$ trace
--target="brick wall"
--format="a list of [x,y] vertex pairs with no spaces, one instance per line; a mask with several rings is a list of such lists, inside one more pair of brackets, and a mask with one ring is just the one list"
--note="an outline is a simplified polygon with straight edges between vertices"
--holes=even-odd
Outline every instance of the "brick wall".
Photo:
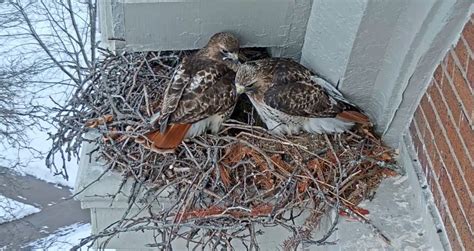
[[453,250],[474,250],[474,204],[473,200],[474,186],[474,133],[473,129],[474,109],[474,13],[465,26],[459,40],[447,53],[435,71],[428,89],[424,95],[416,111],[410,126],[410,131],[421,166],[434,196],[435,202],[444,223],[449,241]]

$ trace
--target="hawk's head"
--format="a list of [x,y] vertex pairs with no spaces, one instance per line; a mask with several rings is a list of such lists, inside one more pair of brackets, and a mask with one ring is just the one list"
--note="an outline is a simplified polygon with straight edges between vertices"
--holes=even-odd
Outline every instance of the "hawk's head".
[[240,65],[240,66],[236,74],[235,82],[236,88],[238,94],[256,92],[260,90],[264,87],[261,81],[257,81],[259,80],[257,65],[254,61],[250,61]]
[[221,32],[213,35],[210,39],[206,47],[208,51],[210,57],[218,60],[227,61],[238,64],[239,62],[238,54],[239,50],[239,42],[237,38],[233,34],[226,32]]

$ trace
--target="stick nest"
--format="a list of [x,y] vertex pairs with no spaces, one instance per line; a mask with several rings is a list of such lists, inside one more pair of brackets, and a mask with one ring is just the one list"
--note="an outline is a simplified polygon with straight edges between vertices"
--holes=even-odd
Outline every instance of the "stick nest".
[[[94,73],[77,90],[66,105],[58,109],[56,119],[59,131],[52,136],[53,147],[47,159],[48,166],[67,177],[66,162],[73,156],[79,156],[79,150],[89,130],[102,135],[92,140],[96,145],[99,158],[106,163],[106,170],[121,173],[123,177],[123,186],[127,181],[132,183],[129,201],[129,208],[121,219],[99,233],[84,239],[78,247],[101,238],[103,248],[115,234],[129,231],[154,230],[158,237],[149,246],[170,249],[174,240],[185,239],[189,247],[212,249],[231,248],[241,244],[248,249],[258,249],[259,239],[264,230],[263,226],[282,226],[292,234],[281,244],[284,249],[290,250],[302,244],[327,244],[326,240],[335,229],[339,215],[351,216],[369,224],[370,220],[365,216],[368,212],[356,206],[361,201],[372,196],[383,177],[395,175],[394,152],[383,146],[380,139],[372,133],[371,128],[356,127],[350,132],[332,135],[313,135],[305,134],[289,137],[280,137],[269,134],[262,124],[246,97],[242,95],[231,119],[226,122],[218,135],[209,134],[187,140],[172,154],[161,155],[150,150],[135,141],[151,130],[150,117],[159,110],[163,93],[176,67],[184,56],[193,52],[158,52],[115,54],[105,52]],[[322,239],[313,240],[312,233],[325,213],[331,210],[338,212],[332,226]],[[264,53],[257,50],[245,50],[245,56],[250,59],[265,57]],[[147,211],[146,216],[132,214],[134,206]],[[381,238],[388,242],[387,238],[372,225]],[[169,202],[167,206],[163,206],[164,199]],[[62,166],[55,160],[62,159]]]

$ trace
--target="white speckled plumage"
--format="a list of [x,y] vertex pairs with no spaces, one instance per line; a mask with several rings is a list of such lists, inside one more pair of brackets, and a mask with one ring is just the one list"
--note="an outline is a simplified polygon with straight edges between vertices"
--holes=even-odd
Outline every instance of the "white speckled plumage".
[[249,97],[252,103],[257,110],[262,120],[266,125],[268,129],[272,134],[281,135],[297,135],[302,132],[306,132],[319,134],[324,133],[336,133],[343,132],[351,128],[355,124],[352,122],[348,122],[335,118],[313,118],[289,115],[268,106],[255,100],[251,97]]
[[186,138],[191,138],[202,134],[206,132],[207,131],[209,131],[214,134],[218,133],[221,126],[225,119],[225,116],[222,114],[216,114],[204,119],[199,121],[192,124],[191,128],[187,131]]

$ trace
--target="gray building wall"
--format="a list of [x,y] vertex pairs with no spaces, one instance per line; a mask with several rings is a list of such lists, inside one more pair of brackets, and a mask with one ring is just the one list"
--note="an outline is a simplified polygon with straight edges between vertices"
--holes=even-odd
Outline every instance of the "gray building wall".
[[222,31],[229,31],[238,35],[243,47],[271,47],[274,54],[288,57],[299,58],[303,44],[308,20],[313,0],[247,0],[243,1],[225,0],[106,0],[100,2],[100,19],[105,21],[101,23],[102,40],[109,48],[132,51],[163,50],[177,50],[201,48],[212,34]]

